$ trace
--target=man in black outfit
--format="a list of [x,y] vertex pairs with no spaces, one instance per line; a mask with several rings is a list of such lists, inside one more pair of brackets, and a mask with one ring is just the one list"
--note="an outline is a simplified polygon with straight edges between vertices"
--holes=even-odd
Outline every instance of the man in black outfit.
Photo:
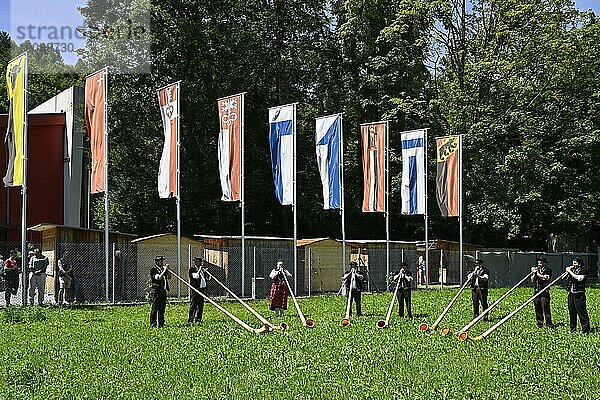
[[167,292],[169,291],[168,276],[168,264],[163,265],[164,260],[164,256],[158,256],[154,258],[155,265],[150,270],[150,275],[152,283],[152,304],[150,318],[150,326],[154,328],[156,327],[160,328],[164,326]]
[[548,327],[553,326],[550,307],[550,292],[547,287],[551,280],[552,276],[552,271],[547,264],[548,260],[545,258],[537,258],[537,266],[531,268],[532,275],[531,280],[534,285],[534,295],[540,292],[544,292],[534,300],[534,305],[536,317],[537,325],[541,329],[545,322]]
[[[203,294],[206,294],[207,288],[207,282],[211,277],[206,268],[204,268],[204,261],[202,257],[194,257],[194,265],[191,266],[189,270],[189,280],[191,286]],[[188,323],[190,324],[195,322],[200,323],[202,320],[204,305],[204,297],[199,294],[194,290],[190,290],[190,307],[188,315]]]
[[412,272],[408,269],[408,265],[403,262],[399,264],[400,270],[397,275],[394,276],[394,280],[396,281],[400,278],[400,281],[397,293],[397,297],[399,308],[399,316],[404,318],[404,302],[406,305],[406,309],[408,318],[412,318],[411,301],[411,293],[413,277],[412,276]]
[[586,306],[586,295],[585,290],[588,272],[583,263],[583,260],[579,257],[573,257],[571,266],[566,267],[565,271],[569,274],[567,276],[568,282],[567,286],[568,296],[568,305],[570,324],[570,330],[572,333],[576,331],[577,325],[577,319],[578,315],[582,328],[582,332],[587,334],[590,333],[590,326],[589,317]]
[[[480,258],[475,261],[475,270],[467,278],[471,280],[472,298],[473,310],[474,318],[479,315],[479,303],[481,303],[482,309],[484,312],[488,307],[488,289],[489,271],[483,264],[483,262]],[[487,321],[488,319],[487,314],[483,319]]]
[[[357,316],[362,316],[361,303],[361,293],[363,289],[364,275],[359,272],[355,261],[350,261],[350,270],[342,277],[347,293],[350,291],[351,301],[351,305],[353,300],[356,305],[356,310]],[[350,306],[350,311],[349,315],[352,315],[352,309]],[[353,274],[355,279],[352,281]]]

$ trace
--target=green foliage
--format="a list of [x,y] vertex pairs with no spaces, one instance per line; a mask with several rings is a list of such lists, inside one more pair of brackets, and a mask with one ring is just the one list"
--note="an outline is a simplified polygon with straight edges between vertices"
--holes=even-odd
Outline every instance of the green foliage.
[[[346,301],[342,296],[326,296],[299,300],[303,311],[317,322],[313,329],[302,328],[294,309],[289,309],[284,319],[290,330],[263,335],[248,333],[211,306],[206,305],[204,323],[187,327],[187,304],[167,305],[166,327],[158,330],[148,328],[149,306],[93,309],[47,309],[48,321],[13,324],[0,323],[0,345],[3,349],[0,366],[0,397],[40,399],[61,397],[114,399],[127,398],[239,399],[253,397],[269,399],[429,399],[433,398],[454,399],[474,398],[481,399],[524,398],[555,399],[558,393],[565,398],[598,398],[600,394],[599,356],[600,342],[598,334],[568,334],[565,291],[557,288],[552,291],[553,320],[560,326],[554,329],[536,328],[533,306],[528,307],[484,341],[460,343],[455,336],[443,337],[437,332],[430,335],[417,332],[421,321],[433,322],[457,290],[413,291],[413,309],[417,316],[414,320],[401,320],[394,312],[389,329],[379,330],[374,325],[387,311],[391,294],[363,295],[364,317],[352,317],[350,327],[339,327]],[[531,296],[531,289],[519,289],[492,313],[492,321],[475,325],[471,333],[481,332]],[[454,331],[471,320],[470,294],[464,292],[445,320]],[[600,313],[598,289],[589,289],[588,304],[593,326],[597,326]],[[228,302],[223,306],[257,327],[261,324],[239,305]],[[251,303],[264,315],[271,316],[265,300]],[[490,291],[491,301],[501,295],[504,289]],[[277,325],[283,319],[268,318]]]
[[[146,75],[111,74],[109,86],[110,223],[115,230],[144,234],[175,230],[175,203],[157,198],[156,179],[163,138],[155,88],[182,79],[182,216],[184,233],[239,234],[239,205],[221,202],[217,160],[217,118],[215,98],[247,91],[245,131],[246,233],[290,237],[292,230],[291,207],[280,207],[273,194],[266,121],[268,107],[298,101],[298,180],[299,236],[341,236],[338,212],[321,210],[321,191],[314,148],[314,117],[344,111],[346,223],[348,238],[383,239],[382,215],[361,213],[362,184],[358,124],[388,118],[391,126],[391,239],[422,240],[423,218],[400,216],[400,131],[429,127],[429,212],[432,238],[458,239],[457,222],[440,217],[434,200],[435,136],[464,133],[465,240],[490,246],[507,246],[548,251],[550,239],[570,240],[573,249],[595,248],[600,242],[600,178],[594,172],[600,165],[600,83],[600,59],[596,51],[600,35],[600,22],[594,13],[577,11],[570,0],[476,0],[469,3],[456,0],[268,0],[149,1],[91,0],[81,10],[88,26],[99,26],[131,16],[136,21],[151,14],[150,59],[130,57],[121,40],[90,36],[81,55],[88,69],[111,65],[136,67],[136,63],[149,62],[152,71]],[[40,72],[29,81],[32,106],[74,83],[83,83],[53,50],[42,48],[31,55]],[[10,56],[10,37],[0,35],[0,61],[3,65]],[[104,210],[101,195],[95,198],[94,219],[102,227]],[[0,109],[6,110],[6,99],[0,96]],[[6,84],[0,79],[0,93]]]

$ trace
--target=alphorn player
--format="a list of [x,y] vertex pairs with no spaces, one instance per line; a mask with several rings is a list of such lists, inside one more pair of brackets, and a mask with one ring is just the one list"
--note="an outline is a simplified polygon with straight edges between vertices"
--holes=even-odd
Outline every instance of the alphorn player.
[[590,334],[590,324],[586,304],[586,295],[585,290],[588,272],[584,265],[582,258],[578,257],[574,257],[572,260],[572,265],[566,267],[565,271],[569,274],[567,276],[568,306],[570,326],[570,330],[572,333],[576,331],[577,325],[577,317],[579,317],[583,333]]
[[534,300],[534,307],[536,316],[537,326],[541,329],[544,325],[544,319],[547,327],[553,327],[550,306],[550,291],[547,289],[548,285],[551,281],[552,275],[552,270],[547,266],[548,260],[545,258],[537,258],[537,265],[531,268],[532,275],[531,280],[534,285],[534,294],[544,292]]
[[400,280],[397,293],[397,297],[399,309],[399,316],[404,318],[404,304],[405,302],[408,319],[412,319],[411,297],[412,282],[413,280],[412,273],[409,269],[407,264],[402,261],[399,265],[400,269],[397,275],[394,276],[394,281]]
[[293,275],[288,270],[283,267],[283,260],[279,259],[277,265],[268,276],[272,279],[272,282],[269,299],[269,305],[271,310],[275,311],[275,317],[284,317],[285,311],[287,308],[288,288],[283,274],[289,278]]
[[164,256],[156,256],[154,260],[154,265],[150,270],[150,274],[152,285],[152,304],[150,318],[150,326],[153,328],[160,328],[164,326],[167,293],[169,290],[168,277],[168,264],[164,264]]
[[[471,281],[472,296],[473,314],[475,319],[479,314],[479,305],[481,302],[482,310],[485,311],[488,307],[488,291],[489,271],[483,264],[483,260],[479,259],[475,259],[475,270],[467,276]],[[489,317],[486,315],[483,319],[487,321]]]
[[[349,290],[351,300],[350,301],[350,305],[349,316],[353,315],[352,314],[352,302],[356,303],[356,312],[357,316],[362,316],[361,301],[361,293],[363,289],[364,275],[360,273],[357,267],[358,265],[356,261],[351,261],[349,265],[350,265],[350,270],[343,275],[342,280],[346,290],[347,294]],[[354,280],[352,280],[352,276],[354,273]]]
[[[206,294],[207,288],[207,282],[211,277],[204,266],[204,261],[202,257],[195,257],[193,265],[189,269],[189,279],[190,285],[201,293]],[[190,306],[188,314],[188,324],[197,323],[202,322],[204,303],[204,297],[199,294],[195,291],[191,289],[190,294]]]

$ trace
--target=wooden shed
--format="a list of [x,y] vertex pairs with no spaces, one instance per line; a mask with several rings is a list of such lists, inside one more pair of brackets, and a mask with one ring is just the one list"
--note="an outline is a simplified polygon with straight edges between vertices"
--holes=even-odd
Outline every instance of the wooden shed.
[[[74,267],[75,279],[79,278],[80,282],[85,282],[86,301],[97,301],[106,299],[106,275],[104,249],[104,231],[51,224],[37,224],[27,230],[41,234],[41,245],[42,253],[49,258],[49,265],[47,269],[46,290],[47,295],[56,297],[58,292],[57,261],[64,250],[68,250],[76,258]],[[130,243],[137,235],[115,232],[109,232],[109,242],[119,244]]]
[[299,294],[305,294],[317,292],[335,292],[339,290],[340,286],[340,280],[345,266],[347,267],[351,258],[351,246],[348,242],[346,245],[346,258],[344,262],[342,260],[343,253],[342,249],[343,245],[341,241],[329,238],[317,238],[313,239],[304,239],[298,240],[299,279],[298,290]]
[[[135,239],[130,242],[135,246],[135,260],[137,267],[136,282],[137,298],[144,298],[147,284],[149,280],[149,270],[154,264],[154,258],[158,255],[164,256],[167,263],[185,279],[187,279],[187,270],[192,261],[193,257],[203,256],[203,244],[195,239],[185,237],[181,237],[181,266],[177,268],[178,253],[177,244],[177,235],[172,233],[163,233]],[[172,296],[189,296],[189,290],[187,286],[181,284],[176,278],[172,278],[170,282],[171,289],[169,294]]]

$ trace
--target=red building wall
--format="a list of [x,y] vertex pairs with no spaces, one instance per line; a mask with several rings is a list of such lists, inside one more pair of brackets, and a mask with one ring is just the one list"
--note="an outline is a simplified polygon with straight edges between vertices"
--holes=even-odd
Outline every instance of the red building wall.
[[[27,228],[40,223],[50,223],[62,225],[64,221],[64,153],[65,119],[64,114],[40,114],[29,116],[28,139],[28,164],[27,183],[28,189]],[[0,236],[0,240],[11,242],[21,242],[21,212],[22,202],[21,187],[15,187],[7,188],[0,184],[0,224],[8,226]],[[6,146],[0,146],[0,176],[4,177],[6,170]],[[7,115],[0,115],[0,132],[6,133]],[[37,241],[38,235],[28,234],[28,240]],[[8,204],[10,209],[7,216],[7,190],[9,194]]]

